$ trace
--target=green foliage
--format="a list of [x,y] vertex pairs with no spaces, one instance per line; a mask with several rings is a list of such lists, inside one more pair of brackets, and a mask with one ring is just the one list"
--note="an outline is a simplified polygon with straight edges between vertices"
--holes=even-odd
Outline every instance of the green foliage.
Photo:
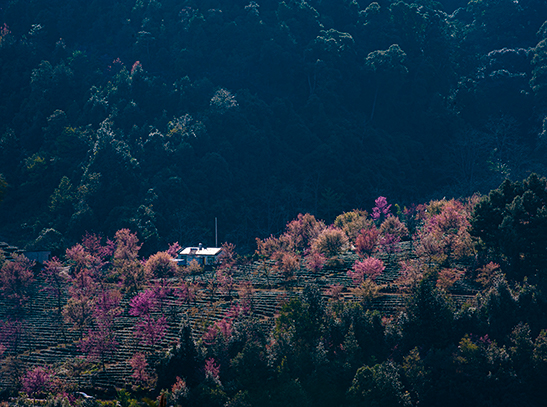
[[68,177],[64,176],[61,180],[58,186],[50,198],[49,208],[51,212],[56,212],[64,214],[70,213],[71,206],[76,198],[74,190],[70,180]]
[[547,180],[533,173],[523,183],[506,180],[499,188],[492,191],[476,205],[471,222],[471,234],[479,238],[487,250],[496,260],[500,259],[506,267],[502,267],[509,278],[521,281],[526,276],[543,284],[543,275],[541,271],[546,260],[544,248],[547,243]]
[[[403,272],[412,272],[411,294],[404,314],[387,321],[360,305],[347,306],[342,299],[326,307],[313,289],[282,307],[271,338],[257,338],[235,323],[234,338],[206,351],[221,361],[223,385],[202,379],[202,356],[186,331],[157,375],[166,389],[180,376],[187,382],[189,404],[268,405],[328,405],[350,403],[407,403],[409,393],[417,405],[463,405],[473,395],[477,405],[520,404],[510,394],[521,395],[523,405],[543,402],[529,397],[545,378],[545,314],[546,180],[535,175],[520,183],[513,180],[534,171],[545,172],[545,49],[546,1],[472,0],[358,2],[347,0],[248,2],[103,1],[62,3],[10,1],[0,11],[0,235],[60,254],[87,230],[115,236],[115,252],[106,259],[110,281],[121,281],[128,291],[138,291],[153,274],[171,277],[175,271],[158,257],[145,268],[140,261],[173,242],[213,244],[213,216],[219,219],[220,241],[234,241],[246,253],[254,252],[254,237],[281,236],[259,241],[259,254],[267,258],[275,252],[287,274],[299,271],[299,256],[310,248],[333,257],[341,253],[372,225],[365,211],[344,212],[329,230],[315,215],[332,220],[339,212],[370,205],[374,195],[394,196],[402,205],[431,196],[459,196],[496,187],[501,176],[510,179],[479,202],[473,212],[471,233],[480,243],[477,259],[468,234],[466,214],[456,201],[440,200],[418,214],[408,231],[393,217],[381,231],[402,238],[421,230],[420,238],[411,242],[422,252]],[[479,269],[484,292],[456,316],[439,282],[448,290],[452,280],[461,276]],[[368,244],[361,239],[361,253],[374,250],[377,238],[372,231]],[[280,235],[287,220],[306,212]],[[351,401],[341,396],[351,387]]]
[[[228,3],[220,5],[161,1],[134,4],[125,0],[112,3],[85,3],[51,8],[42,0],[29,4],[14,1],[0,11],[1,49],[0,170],[11,186],[0,209],[1,231],[14,230],[23,239],[22,222],[33,226],[33,239],[45,228],[54,228],[73,241],[86,229],[110,234],[129,225],[138,232],[147,256],[172,241],[212,242],[211,213],[218,218],[223,233],[247,252],[252,252],[255,235],[261,238],[282,231],[285,221],[301,211],[331,219],[340,211],[359,207],[377,193],[396,195],[403,204],[432,194],[456,196],[478,188],[488,191],[502,168],[517,176],[544,167],[539,139],[534,137],[544,118],[542,83],[542,17],[546,8],[544,2],[474,1],[467,6],[459,1],[382,1],[364,4],[354,1]],[[62,177],[70,179],[74,200],[45,215],[49,206],[56,203]],[[487,124],[501,118],[514,122],[505,136]],[[345,231],[352,241],[356,236],[356,226]],[[486,161],[494,162],[494,177]]]
[[346,247],[348,243],[348,238],[342,230],[333,227],[323,230],[313,242],[311,248],[315,251],[325,255],[326,257],[331,258],[341,254]]
[[400,379],[398,368],[393,362],[385,362],[372,367],[364,366],[358,369],[350,387],[348,391],[348,395],[355,405],[363,404],[373,406],[401,406],[410,405],[410,397],[405,391]]
[[408,346],[411,348],[419,344],[427,350],[431,347],[440,348],[444,348],[450,341],[454,324],[453,325],[454,315],[452,309],[446,294],[436,287],[437,274],[434,271],[424,276],[424,277],[414,289],[411,295],[408,299],[406,310],[408,319],[403,326],[404,336]]

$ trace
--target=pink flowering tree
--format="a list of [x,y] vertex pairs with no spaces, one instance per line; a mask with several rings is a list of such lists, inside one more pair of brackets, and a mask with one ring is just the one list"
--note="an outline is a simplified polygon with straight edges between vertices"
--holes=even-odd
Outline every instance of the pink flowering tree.
[[135,325],[135,329],[134,333],[136,337],[144,341],[145,344],[154,347],[161,342],[166,333],[167,323],[165,316],[157,317],[154,315],[157,307],[157,299],[154,290],[147,290],[140,293],[133,298],[130,303],[130,315],[140,318]]
[[341,285],[337,284],[333,284],[328,287],[326,291],[326,295],[330,296],[333,301],[338,301],[341,299],[343,290],[345,288]]
[[92,255],[100,258],[104,260],[112,256],[114,252],[115,248],[115,243],[108,238],[104,246],[102,242],[103,238],[99,235],[87,232],[82,239],[82,245],[86,250],[86,251]]
[[175,262],[172,261],[172,257],[166,252],[157,252],[149,257],[144,264],[144,270],[146,275],[155,279],[153,290],[161,312],[163,313],[164,304],[167,299],[173,292],[173,283],[172,278],[176,276],[178,271],[178,267]]
[[167,252],[172,258],[176,258],[179,252],[182,248],[178,242],[176,242],[169,245]]
[[418,282],[422,280],[424,271],[427,270],[424,266],[421,259],[411,259],[400,262],[400,267],[399,276],[396,282],[399,290],[410,292],[418,283]]
[[232,325],[232,321],[233,315],[228,315],[220,321],[218,321],[209,326],[202,338],[204,345],[211,346],[216,344],[217,340],[221,339],[225,341],[229,340],[232,336],[233,332]]
[[104,371],[107,355],[112,355],[118,344],[114,328],[115,320],[121,315],[122,311],[120,306],[121,296],[119,290],[102,290],[97,297],[93,314],[93,328],[87,331],[87,336],[80,341],[80,348],[87,356],[89,360],[100,360]]
[[385,196],[379,196],[375,201],[375,206],[372,211],[371,217],[377,224],[381,224],[384,219],[390,214],[391,204],[388,204]]
[[57,381],[52,370],[47,367],[38,366],[28,370],[22,379],[22,388],[25,393],[31,397],[36,398],[40,397],[43,398],[50,392],[54,392],[58,385]]
[[230,345],[234,336],[235,331],[234,322],[236,320],[245,313],[245,309],[238,304],[234,304],[225,314],[221,320],[216,321],[209,326],[202,337],[206,357],[212,357],[224,364],[230,364]]
[[217,384],[220,384],[220,365],[216,362],[214,358],[210,358],[205,361],[204,371],[206,379],[207,379],[211,380]]
[[373,281],[376,281],[377,277],[381,275],[385,269],[384,263],[379,259],[373,257],[369,257],[361,261],[354,262],[353,270],[347,272],[348,276],[352,279],[353,283],[357,286],[361,285],[364,281],[367,278]]
[[183,282],[172,291],[179,304],[189,304],[196,301],[197,297],[198,287],[197,283]]
[[376,248],[378,243],[380,233],[378,229],[374,226],[366,230],[362,230],[360,234],[356,237],[356,249],[358,254],[362,257],[366,257],[371,255]]
[[130,229],[121,229],[116,232],[114,240],[114,248],[112,262],[116,273],[120,276],[124,289],[129,292],[137,292],[141,287],[147,283],[151,276],[139,261],[138,256],[139,251],[142,246],[138,239],[136,233],[131,233]]
[[73,276],[85,271],[89,272],[94,281],[103,287],[109,275],[109,260],[113,253],[114,249],[114,243],[108,239],[105,246],[102,245],[100,236],[93,234],[86,233],[86,235],[82,238],[82,242],[77,244],[66,250],[66,256],[70,269],[70,274]]
[[297,252],[301,253],[308,249],[313,241],[315,240],[326,227],[323,221],[317,220],[312,214],[299,214],[297,218],[287,224],[285,235],[288,241],[292,242],[293,248]]
[[380,237],[379,244],[381,251],[387,254],[387,258],[388,262],[389,262],[394,254],[400,251],[400,246],[399,244],[401,240],[400,237],[394,234],[387,233]]
[[273,257],[276,261],[276,268],[282,275],[286,280],[293,279],[295,272],[299,270],[300,266],[300,256],[296,254],[289,252],[277,252]]
[[[421,238],[429,237],[437,242],[439,252],[435,259],[438,264],[444,267],[452,267],[454,263],[462,259],[470,258],[474,253],[474,246],[469,232],[470,226],[471,209],[470,205],[465,205],[461,202],[453,199],[449,201],[434,201],[430,203],[428,207],[433,209],[429,213],[424,222],[424,226],[421,231]],[[416,249],[420,251],[420,246]],[[434,212],[433,208],[437,208]]]
[[102,244],[102,240],[101,235],[86,233],[82,239],[82,245],[87,253],[89,254],[89,266],[95,279],[102,285],[104,280],[110,277],[109,272],[109,262],[115,250],[115,243],[108,238],[105,245]]
[[236,263],[236,257],[237,255],[235,249],[235,245],[231,243],[225,242],[222,246],[222,251],[220,257],[220,264],[219,268],[224,269],[229,269],[233,267]]
[[317,275],[323,268],[325,264],[327,259],[322,253],[311,251],[305,258],[305,265],[307,270],[315,275]]
[[76,275],[85,270],[90,270],[91,266],[91,255],[85,250],[84,246],[79,243],[71,247],[66,250],[66,257],[68,261],[70,268],[71,275]]
[[133,370],[131,377],[135,381],[136,385],[144,388],[148,387],[152,384],[153,380],[153,376],[149,372],[149,366],[147,360],[146,355],[140,352],[136,352],[130,360],[129,363]]
[[[59,284],[58,278],[67,277],[71,283],[68,291],[70,296],[63,310],[64,319],[80,332],[80,340],[84,339],[84,331],[91,325],[100,330],[108,330],[102,322],[98,323],[94,317],[96,302],[101,300],[102,293],[108,292],[107,281],[110,277],[109,272],[109,261],[114,251],[114,243],[108,239],[106,245],[102,245],[102,238],[98,235],[86,233],[81,242],[66,250],[66,256],[70,269],[70,273],[64,274],[58,272],[60,266],[59,262],[54,259],[46,265],[47,276],[55,284]],[[93,350],[99,345],[89,345]],[[94,334],[88,337],[95,338]],[[94,354],[95,350],[90,352]],[[81,343],[89,343],[85,341]]]
[[115,247],[113,255],[115,259],[132,260],[137,260],[139,251],[142,246],[139,242],[139,240],[136,233],[132,233],[129,229],[121,229],[116,232],[115,237]]
[[95,301],[98,288],[97,284],[93,278],[89,269],[83,268],[73,277],[68,291],[70,296],[67,302],[63,308],[63,315],[66,322],[72,324],[73,329],[79,331],[80,335],[80,340],[83,336],[84,331],[88,326],[92,320],[95,305]]
[[36,263],[28,259],[22,255],[13,255],[13,261],[5,261],[0,271],[0,289],[4,297],[9,300],[15,309],[19,310],[30,300],[35,281],[32,269]]

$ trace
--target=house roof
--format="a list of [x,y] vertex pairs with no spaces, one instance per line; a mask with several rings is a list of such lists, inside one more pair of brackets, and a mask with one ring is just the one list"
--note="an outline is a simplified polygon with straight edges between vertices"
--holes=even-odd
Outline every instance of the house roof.
[[222,248],[206,247],[186,247],[181,252],[180,250],[179,255],[183,255],[204,256],[215,256],[219,254],[222,250]]

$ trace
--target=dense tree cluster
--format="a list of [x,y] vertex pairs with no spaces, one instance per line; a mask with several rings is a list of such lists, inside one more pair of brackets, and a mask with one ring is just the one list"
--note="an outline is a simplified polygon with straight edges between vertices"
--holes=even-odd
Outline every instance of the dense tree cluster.
[[111,235],[125,227],[137,232],[148,255],[175,241],[213,243],[214,218],[218,217],[221,237],[251,253],[253,238],[277,233],[299,213],[309,213],[331,222],[338,213],[356,207],[369,206],[372,198],[381,194],[401,202],[425,200],[434,195],[459,196],[492,189],[504,178],[523,179],[531,169],[545,174],[546,56],[545,1],[475,0],[400,0],[218,1],[129,0],[77,2],[9,0],[0,9],[0,233],[16,243],[25,241],[30,247],[52,249],[59,256],[86,231]]

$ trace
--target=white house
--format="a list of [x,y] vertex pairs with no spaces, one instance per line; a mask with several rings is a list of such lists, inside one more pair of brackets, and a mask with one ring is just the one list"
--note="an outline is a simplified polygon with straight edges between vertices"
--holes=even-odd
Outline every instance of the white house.
[[208,248],[204,246],[200,243],[198,247],[187,247],[183,249],[179,252],[175,261],[176,261],[183,265],[188,265],[191,261],[196,260],[201,266],[213,265],[218,263],[222,252],[222,248]]

